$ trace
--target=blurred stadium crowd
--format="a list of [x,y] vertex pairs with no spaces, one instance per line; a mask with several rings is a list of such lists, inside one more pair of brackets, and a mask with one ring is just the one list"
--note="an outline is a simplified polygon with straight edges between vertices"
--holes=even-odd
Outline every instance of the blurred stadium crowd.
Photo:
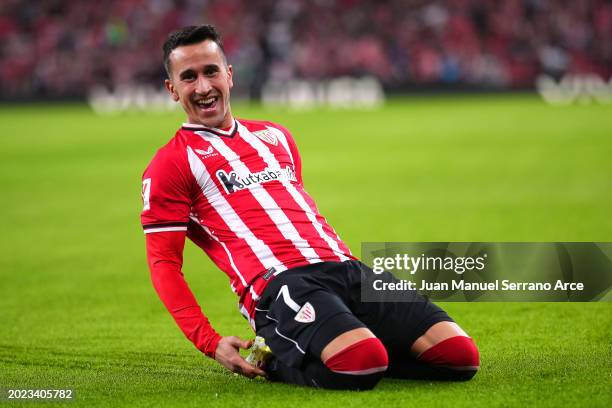
[[604,0],[485,0],[414,1],[408,0],[366,1],[354,0],[116,0],[102,1],[56,0],[1,0],[0,5],[0,95],[4,98],[82,96],[93,86],[102,85],[112,88],[136,84],[160,84],[164,77],[161,61],[161,46],[168,32],[185,25],[211,23],[216,24],[224,37],[226,52],[235,69],[241,94],[256,96],[266,80],[282,81],[294,78],[322,79],[341,76],[374,75],[388,89],[415,86],[457,85],[507,89],[531,87],[540,72],[557,78],[567,73],[594,73],[608,80],[612,74],[612,2]]

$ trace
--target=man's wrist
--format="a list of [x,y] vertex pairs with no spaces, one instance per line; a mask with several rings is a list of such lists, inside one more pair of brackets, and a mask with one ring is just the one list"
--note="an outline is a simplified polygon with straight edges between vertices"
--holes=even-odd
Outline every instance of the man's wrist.
[[217,347],[219,342],[222,338],[222,336],[216,333],[215,333],[211,340],[207,342],[205,346],[201,351],[207,356],[213,359],[215,359],[215,355]]

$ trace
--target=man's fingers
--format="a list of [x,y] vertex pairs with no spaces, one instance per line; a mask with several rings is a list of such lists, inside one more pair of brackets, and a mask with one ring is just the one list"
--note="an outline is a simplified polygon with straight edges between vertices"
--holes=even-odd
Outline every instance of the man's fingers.
[[246,340],[238,339],[238,343],[237,343],[239,347],[243,349],[247,349],[251,347],[252,343],[251,341]]
[[253,341],[246,340],[242,340],[242,339],[236,336],[232,336],[230,340],[230,344],[235,347],[245,349],[247,349],[251,347]]
[[239,355],[232,359],[233,372],[241,374],[250,378],[252,378],[258,375],[262,376],[266,375],[264,371],[250,364]]
[[265,372],[258,368],[249,364],[245,360],[241,359],[235,366],[234,372],[241,374],[247,377],[252,378],[256,376],[265,376]]
[[252,341],[247,340],[243,340],[239,338],[236,339],[238,339],[238,343],[239,347],[243,349],[247,349],[251,347]]
[[217,348],[216,359],[225,367],[235,373],[243,375],[250,378],[257,376],[265,376],[266,374],[263,370],[250,364],[239,354],[238,349],[240,348],[247,349],[252,346],[254,340],[243,340],[236,336],[229,336],[223,338],[219,343]]
[[249,368],[249,372],[253,374],[253,378],[255,376],[266,376],[266,373],[261,369],[246,363],[247,364]]
[[254,370],[253,372],[258,376],[266,377],[266,372],[260,368],[254,367],[253,366]]

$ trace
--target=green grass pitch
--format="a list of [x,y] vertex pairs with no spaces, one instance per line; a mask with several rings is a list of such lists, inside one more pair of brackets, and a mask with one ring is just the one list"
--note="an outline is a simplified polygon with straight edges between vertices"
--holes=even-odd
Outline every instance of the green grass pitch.
[[[132,113],[100,118],[85,107],[39,105],[26,107],[3,106],[0,111],[0,209],[3,219],[0,240],[0,388],[75,388],[75,406],[140,406],[341,407],[612,406],[612,303],[450,303],[442,305],[475,339],[481,350],[482,369],[468,384],[383,380],[373,392],[326,392],[236,377],[198,353],[179,331],[157,297],[149,280],[145,259],[143,234],[139,225],[141,174],[154,152],[171,137],[183,118],[180,113],[156,114]],[[287,112],[237,104],[234,109],[238,117],[277,121],[292,130],[303,154],[305,186],[335,229],[357,254],[362,241],[612,241],[612,107],[602,105],[549,107],[534,96],[437,97],[390,100],[382,110]],[[184,269],[187,279],[219,333],[251,336],[249,327],[236,309],[236,301],[224,277],[195,247],[187,244]]]

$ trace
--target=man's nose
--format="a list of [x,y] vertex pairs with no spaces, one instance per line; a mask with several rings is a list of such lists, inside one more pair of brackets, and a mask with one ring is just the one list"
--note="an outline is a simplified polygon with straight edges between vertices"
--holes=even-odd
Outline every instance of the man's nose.
[[209,79],[202,75],[199,75],[197,80],[196,87],[196,92],[200,94],[207,94],[212,88]]

